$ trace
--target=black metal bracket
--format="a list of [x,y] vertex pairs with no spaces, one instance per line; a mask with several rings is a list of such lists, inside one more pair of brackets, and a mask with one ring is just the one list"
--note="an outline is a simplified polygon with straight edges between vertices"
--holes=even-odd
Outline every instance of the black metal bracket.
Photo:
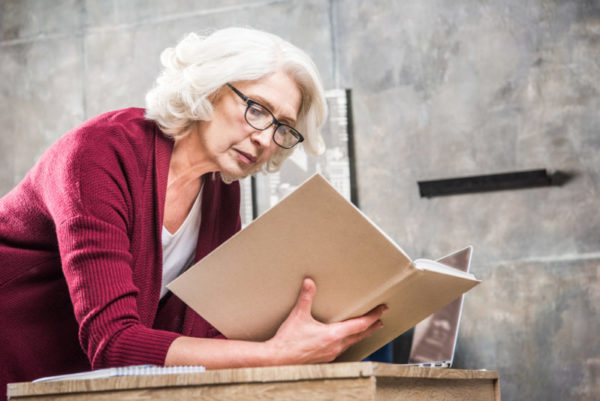
[[503,190],[521,189],[548,186],[561,186],[572,178],[574,174],[557,171],[549,174],[546,169],[534,170],[465,177],[422,181],[418,181],[420,196],[429,198],[430,197]]

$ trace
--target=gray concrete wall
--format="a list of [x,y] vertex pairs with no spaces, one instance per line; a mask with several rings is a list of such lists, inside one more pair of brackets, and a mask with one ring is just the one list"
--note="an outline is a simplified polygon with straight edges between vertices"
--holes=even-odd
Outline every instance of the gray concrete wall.
[[[484,282],[467,296],[455,367],[500,370],[503,400],[594,400],[600,398],[600,219],[598,211],[600,188],[600,97],[600,1],[568,0],[391,0],[267,1],[151,0],[114,1],[92,0],[1,0],[0,5],[0,122],[0,195],[9,191],[24,175],[44,149],[72,127],[101,112],[127,106],[143,106],[143,98],[159,69],[158,53],[190,31],[202,32],[231,25],[249,25],[271,31],[305,48],[316,60],[327,88],[352,88],[360,206],[413,257],[438,257],[468,243],[475,246],[473,271]],[[538,168],[556,169],[573,173],[575,177],[564,186],[427,199],[419,198],[416,180],[483,174]]]

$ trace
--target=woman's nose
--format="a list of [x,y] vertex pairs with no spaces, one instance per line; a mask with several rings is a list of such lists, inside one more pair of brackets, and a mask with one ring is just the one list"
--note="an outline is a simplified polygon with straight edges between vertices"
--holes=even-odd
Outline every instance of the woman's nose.
[[261,131],[262,130],[255,130],[251,135],[251,140],[263,147],[269,147],[271,143],[272,132],[274,128],[270,127],[266,129]]

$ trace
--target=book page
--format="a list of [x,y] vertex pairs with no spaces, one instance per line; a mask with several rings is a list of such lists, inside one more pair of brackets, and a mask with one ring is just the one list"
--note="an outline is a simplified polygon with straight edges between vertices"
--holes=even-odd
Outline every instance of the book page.
[[381,319],[385,327],[376,331],[369,337],[350,348],[335,361],[357,361],[362,359],[397,337],[404,332],[411,328],[434,312],[442,308],[479,283],[479,281],[466,277],[460,277],[429,270],[415,270],[413,274],[398,282],[373,301],[377,304],[386,304],[389,308]]
[[475,279],[474,275],[470,273],[462,271],[439,262],[427,259],[417,259],[413,262],[417,268],[421,270],[427,270],[437,272],[443,274],[453,275],[453,276],[470,278],[471,279]]

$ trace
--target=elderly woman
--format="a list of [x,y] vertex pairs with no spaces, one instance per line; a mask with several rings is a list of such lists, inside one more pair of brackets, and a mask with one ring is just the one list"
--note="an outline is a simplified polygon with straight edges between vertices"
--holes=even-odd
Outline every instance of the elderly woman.
[[146,98],[146,110],[133,108],[105,113],[74,129],[50,148],[16,188],[0,200],[0,328],[1,384],[46,376],[106,367],[139,364],[175,365],[196,364],[216,368],[326,362],[379,327],[383,306],[361,317],[332,325],[314,321],[310,312],[316,289],[313,281],[305,279],[296,305],[273,338],[265,342],[246,342],[227,339],[167,290],[164,285],[240,229],[239,207],[240,197],[238,180],[261,169],[276,170],[299,142],[314,154],[324,147],[318,131],[326,112],[322,88],[314,65],[305,53],[274,35],[254,30],[233,28],[218,31],[204,38],[191,34],[162,54],[163,72]]

